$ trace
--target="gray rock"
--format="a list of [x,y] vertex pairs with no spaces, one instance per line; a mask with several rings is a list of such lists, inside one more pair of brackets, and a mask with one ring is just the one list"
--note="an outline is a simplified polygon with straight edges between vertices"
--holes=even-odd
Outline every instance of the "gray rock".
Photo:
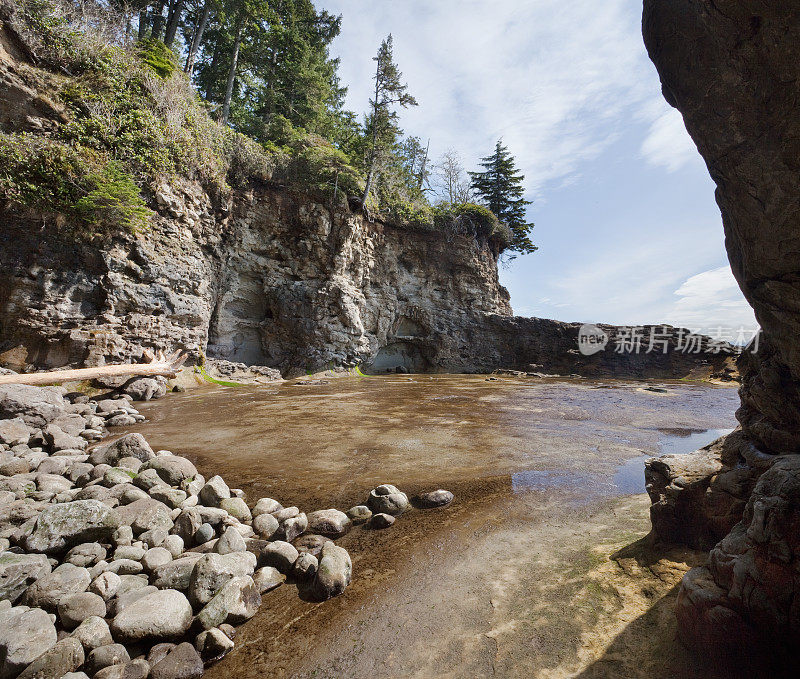
[[7,476],[13,476],[19,474],[28,474],[32,469],[32,465],[27,459],[16,457],[10,457],[0,462],[0,475]]
[[123,388],[124,393],[128,394],[136,401],[148,401],[152,399],[159,399],[166,395],[167,391],[167,386],[166,379],[162,377],[136,377],[125,384]]
[[307,529],[312,533],[321,535],[332,538],[337,538],[345,534],[350,528],[352,523],[349,517],[344,513],[335,509],[327,509],[312,512],[307,515]]
[[396,516],[401,514],[409,507],[409,501],[407,495],[392,485],[388,484],[384,484],[377,487],[371,491],[367,503],[368,507],[375,513],[384,513]]
[[261,498],[256,503],[252,511],[252,516],[256,517],[263,514],[271,514],[284,508],[280,503],[273,499],[269,498]]
[[86,660],[87,669],[94,674],[105,668],[114,665],[120,665],[130,661],[130,656],[125,646],[119,643],[110,643],[110,644],[94,648],[90,651]]
[[112,543],[118,546],[131,545],[133,541],[133,531],[130,525],[122,525],[115,530],[112,536]]
[[53,647],[57,640],[56,629],[49,615],[44,611],[38,608],[27,609],[23,607],[16,607],[0,612],[0,656],[3,660],[0,666],[0,675],[4,678],[15,676],[38,657]]
[[214,547],[214,551],[220,554],[226,554],[234,552],[242,552],[246,551],[246,545],[243,537],[235,527],[231,526],[226,529]]
[[261,597],[251,576],[237,576],[224,583],[210,600],[197,615],[197,624],[204,629],[210,629],[226,622],[233,624],[240,624],[251,618],[256,612],[261,603]]
[[118,574],[106,571],[95,577],[89,586],[89,591],[100,596],[105,600],[112,598],[117,592],[122,581]]
[[126,593],[135,590],[140,590],[146,588],[148,585],[149,579],[147,575],[141,574],[123,574],[119,576],[120,580],[120,585],[117,592],[117,596],[121,596]]
[[61,679],[90,679],[86,673],[81,671],[77,672],[69,672],[64,675]]
[[317,572],[314,578],[312,589],[314,595],[321,601],[341,594],[350,583],[352,575],[352,562],[347,551],[330,541],[323,546]]
[[188,589],[194,567],[198,560],[204,556],[203,554],[187,553],[181,557],[176,559],[170,563],[158,567],[153,571],[152,578],[153,584],[160,589],[177,589],[183,591]]
[[293,545],[295,546],[299,553],[309,553],[318,558],[319,559],[323,547],[327,542],[331,542],[330,538],[313,534],[306,534],[294,540]]
[[133,482],[137,487],[149,493],[150,490],[155,487],[167,487],[169,486],[159,475],[156,469],[141,469],[133,481]]
[[149,548],[159,547],[163,545],[168,536],[167,530],[162,529],[153,529],[155,530],[146,531],[139,535],[139,539]]
[[290,542],[304,533],[308,526],[308,520],[305,513],[302,513],[297,516],[286,520],[282,523],[279,530],[276,535],[287,542]]
[[195,507],[203,523],[207,523],[216,528],[230,519],[228,512],[218,507],[208,507],[201,505]]
[[365,505],[358,505],[350,508],[347,512],[348,516],[354,524],[363,524],[371,518],[373,512]]
[[170,486],[178,486],[185,480],[191,480],[198,474],[197,470],[193,464],[187,459],[183,457],[175,455],[168,456],[158,456],[143,465],[142,470],[147,469],[151,469],[155,470],[161,479]]
[[106,550],[98,542],[88,542],[77,545],[69,550],[66,555],[65,561],[74,565],[84,567],[89,567],[106,558],[107,554]]
[[147,550],[142,559],[142,564],[145,569],[150,572],[154,571],[160,566],[170,563],[173,559],[172,554],[166,549],[162,547],[155,547]]
[[89,570],[66,563],[57,567],[49,574],[41,577],[28,588],[23,597],[24,603],[29,606],[42,608],[49,612],[55,613],[61,599],[68,595],[86,591],[91,581]]
[[199,511],[196,507],[182,510],[180,515],[175,520],[173,533],[179,536],[187,546],[193,544],[194,537],[203,522]]
[[121,576],[126,575],[135,575],[143,572],[143,566],[139,561],[135,561],[131,559],[116,559],[106,565],[104,571],[116,573]]
[[165,539],[161,546],[168,550],[172,554],[173,558],[178,558],[184,550],[185,545],[183,539],[178,535],[168,535]]
[[146,548],[134,545],[121,545],[116,548],[113,555],[113,560],[130,559],[128,560],[140,561],[146,553]]
[[120,414],[108,418],[106,421],[106,426],[111,427],[119,427],[130,426],[135,425],[137,421],[136,417],[131,415],[125,414]]
[[250,522],[252,518],[251,512],[243,498],[239,497],[223,498],[219,503],[219,507],[227,512],[232,516],[242,522]]
[[113,639],[108,625],[102,617],[90,616],[82,621],[74,631],[72,636],[80,641],[83,646],[86,653],[90,653],[93,649],[113,643]]
[[256,587],[261,595],[276,588],[286,581],[286,575],[282,573],[276,568],[270,566],[266,566],[256,570],[252,577]]
[[100,447],[90,454],[89,461],[94,464],[103,464],[116,465],[119,459],[126,457],[134,457],[146,462],[155,457],[155,454],[143,436],[137,433],[132,433],[124,435],[109,445]]
[[128,470],[136,474],[141,470],[144,463],[140,459],[133,457],[122,457],[117,462],[117,467]]
[[176,590],[168,589],[153,592],[126,606],[115,617],[111,624],[112,633],[115,638],[125,642],[133,642],[168,639],[180,636],[187,631],[192,621],[193,613],[190,603],[182,593]]
[[194,542],[199,545],[205,544],[215,537],[214,529],[209,523],[203,523],[194,534]]
[[313,578],[318,568],[318,561],[316,557],[306,552],[299,555],[292,568],[291,573],[294,578],[300,582],[304,582]]
[[146,679],[150,673],[150,665],[143,659],[139,658],[126,663],[113,665],[101,670],[95,674],[93,679]]
[[299,555],[299,553],[293,545],[284,541],[276,541],[266,545],[261,552],[260,564],[264,566],[271,566],[283,573],[288,573]]
[[274,512],[273,511],[273,516],[281,523],[286,520],[292,518],[297,517],[300,513],[299,509],[295,506],[291,506],[286,508],[282,508]]
[[192,644],[185,642],[178,645],[168,653],[166,657],[151,667],[151,679],[198,679],[203,676],[204,664],[202,659]]
[[112,467],[106,471],[103,478],[103,485],[110,487],[122,484],[129,484],[135,476],[135,474],[129,470],[117,467]]
[[[144,586],[132,587],[125,589],[121,586],[116,597],[108,602],[108,617],[114,617],[120,613],[128,606],[153,593],[159,591],[153,586],[143,583]],[[139,581],[141,585],[143,581]]]
[[135,501],[116,510],[121,525],[130,525],[135,535],[155,529],[163,529],[169,531],[173,526],[170,509],[161,502],[149,498]]
[[276,534],[280,526],[278,520],[272,515],[268,513],[261,513],[253,518],[252,526],[255,532],[261,537],[265,539],[270,539]]
[[80,436],[73,436],[68,434],[55,424],[52,423],[47,425],[42,432],[45,440],[52,450],[56,451],[65,450],[85,450],[88,445],[88,441]]
[[81,500],[72,502],[50,506],[39,515],[32,533],[25,540],[25,550],[36,552],[58,553],[73,545],[89,541],[107,541],[119,525],[119,518],[115,511],[102,502],[95,500]]
[[161,502],[171,508],[176,508],[187,499],[187,495],[184,491],[167,487],[158,487],[158,486],[151,489],[149,493],[152,498]]
[[444,506],[449,504],[454,500],[454,495],[449,491],[440,489],[433,491],[419,494],[415,499],[416,503],[423,508],[435,508]]
[[234,648],[234,642],[222,631],[218,627],[203,631],[197,635],[194,645],[204,662],[208,663],[216,661],[220,659]]
[[51,648],[37,658],[20,674],[18,679],[59,679],[68,673],[78,670],[83,663],[85,658],[83,646],[77,639],[70,637],[60,640]]
[[48,493],[57,494],[71,489],[72,484],[68,479],[56,474],[47,474],[37,473],[34,478],[37,486],[37,491]]
[[224,583],[235,577],[252,575],[256,565],[256,557],[249,551],[224,554],[207,554],[197,561],[192,573],[189,588],[189,597],[193,604],[201,606],[207,604]]
[[58,604],[58,615],[61,622],[65,629],[72,630],[79,626],[86,619],[94,616],[102,618],[106,615],[106,605],[104,599],[99,595],[89,592],[81,592],[62,597]]
[[27,444],[31,435],[31,431],[25,421],[20,417],[15,418],[0,420],[0,443],[12,446],[23,444]]
[[381,513],[373,515],[368,524],[370,528],[377,529],[383,529],[392,526],[395,521],[395,517],[389,514]]
[[199,493],[200,502],[209,507],[219,507],[220,503],[223,499],[231,498],[230,489],[221,477],[217,475],[208,480]]
[[166,642],[162,642],[152,646],[147,656],[147,661],[151,667],[164,658],[176,647],[176,643]]
[[39,429],[64,414],[66,404],[59,390],[53,387],[37,387],[25,385],[8,384],[10,385],[0,385],[0,418],[7,419],[19,417],[28,425]]
[[39,578],[48,575],[51,571],[51,567],[45,555],[41,554],[16,554],[4,551],[0,556],[0,599],[15,603],[28,587]]

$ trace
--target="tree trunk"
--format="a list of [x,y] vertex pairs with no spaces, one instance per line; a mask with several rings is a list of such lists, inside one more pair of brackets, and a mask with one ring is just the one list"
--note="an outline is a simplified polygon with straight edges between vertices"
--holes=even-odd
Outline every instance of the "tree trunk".
[[211,7],[211,0],[206,0],[203,9],[199,23],[192,40],[186,62],[185,71],[191,79],[193,72],[196,58],[203,36],[209,16]]
[[152,28],[150,37],[154,40],[159,40],[161,37],[165,22],[165,18],[163,14],[165,3],[161,2],[156,7],[156,9],[152,24]]
[[376,155],[378,115],[380,92],[380,61],[378,61],[375,79],[376,79],[375,96],[373,103],[372,122],[372,142],[369,160],[368,172],[367,174],[365,188],[362,200],[362,207],[366,210],[369,195],[373,178]]
[[174,4],[172,7],[167,21],[164,42],[167,47],[171,47],[176,35],[185,6],[185,0],[175,0]]
[[231,58],[231,62],[228,76],[225,96],[223,104],[222,113],[220,121],[222,125],[227,125],[230,111],[230,104],[232,96],[241,41],[244,25],[244,17],[241,16],[237,19],[235,39]]
[[137,36],[138,40],[142,40],[146,39],[147,35],[148,23],[148,13],[146,8],[143,8],[139,13],[138,32]]
[[0,384],[22,384],[36,386],[40,386],[95,379],[100,377],[135,376],[156,376],[175,377],[185,360],[187,355],[177,352],[166,358],[161,354],[158,359],[148,363],[115,365],[78,369],[61,370],[26,374],[13,374],[0,376]]

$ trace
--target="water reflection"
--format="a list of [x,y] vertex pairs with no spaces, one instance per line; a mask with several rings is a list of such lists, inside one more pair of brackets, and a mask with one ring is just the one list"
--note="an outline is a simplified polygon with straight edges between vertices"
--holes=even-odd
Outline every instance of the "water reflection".
[[[709,444],[718,438],[730,433],[733,429],[711,429],[700,431],[687,429],[683,430],[666,430],[659,442],[659,455],[678,455],[691,453]],[[617,492],[621,494],[636,494],[645,492],[644,462],[653,455],[645,455],[631,459],[620,466],[614,477],[614,485]]]

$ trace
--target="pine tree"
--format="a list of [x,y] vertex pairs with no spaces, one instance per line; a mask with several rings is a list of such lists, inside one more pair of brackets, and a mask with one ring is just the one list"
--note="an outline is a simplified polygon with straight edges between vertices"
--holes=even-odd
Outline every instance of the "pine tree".
[[366,131],[370,138],[369,156],[366,165],[367,170],[366,183],[362,203],[366,206],[370,193],[377,163],[382,152],[395,144],[400,132],[397,122],[398,116],[393,107],[398,105],[404,108],[417,105],[415,98],[407,92],[407,85],[402,83],[402,74],[393,60],[393,39],[391,33],[382,43],[377,54],[373,59],[376,63],[375,85],[374,98],[370,99],[370,112],[366,122]]
[[513,238],[509,249],[524,254],[530,254],[537,249],[530,239],[529,234],[534,225],[525,221],[526,206],[532,203],[524,199],[523,175],[519,173],[514,159],[507,147],[502,144],[502,140],[498,140],[493,154],[482,159],[480,165],[486,170],[482,172],[470,172],[472,189],[482,202],[503,222],[511,229]]

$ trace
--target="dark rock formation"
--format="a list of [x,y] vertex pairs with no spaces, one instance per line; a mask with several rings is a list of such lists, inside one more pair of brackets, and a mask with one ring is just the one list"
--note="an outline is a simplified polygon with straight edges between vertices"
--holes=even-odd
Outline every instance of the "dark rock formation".
[[796,644],[800,630],[800,546],[798,542],[800,490],[797,480],[800,446],[800,166],[800,3],[794,2],[715,0],[644,0],[643,32],[648,51],[660,74],[666,100],[678,108],[717,185],[716,199],[721,209],[729,258],[735,275],[764,332],[759,353],[743,358],[739,433],[702,451],[692,459],[649,464],[655,535],[706,547],[742,518],[712,551],[708,567],[692,570],[685,577],[677,606],[684,640],[713,647],[748,652],[754,640]]

